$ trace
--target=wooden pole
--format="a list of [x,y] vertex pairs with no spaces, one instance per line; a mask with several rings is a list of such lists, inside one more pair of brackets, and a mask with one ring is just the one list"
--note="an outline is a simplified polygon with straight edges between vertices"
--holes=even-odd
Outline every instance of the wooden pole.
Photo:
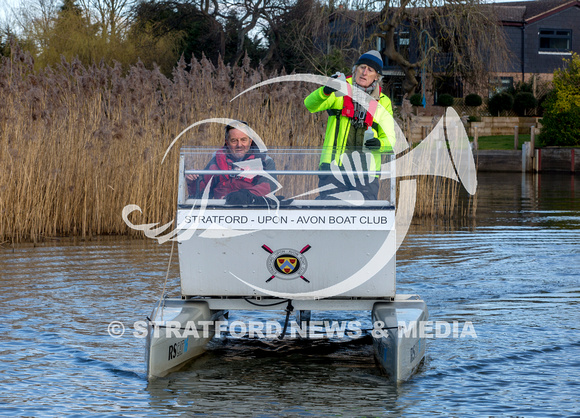
[[474,126],[474,141],[473,139],[474,149],[477,150],[478,150],[478,126]]
[[516,126],[514,128],[514,149],[517,150],[519,145],[519,128],[520,127]]
[[536,167],[537,161],[535,158],[535,125],[531,126],[530,147],[530,152],[532,172],[533,172]]
[[532,157],[534,156],[535,146],[535,125],[532,125],[531,128],[531,136],[530,141],[531,153]]

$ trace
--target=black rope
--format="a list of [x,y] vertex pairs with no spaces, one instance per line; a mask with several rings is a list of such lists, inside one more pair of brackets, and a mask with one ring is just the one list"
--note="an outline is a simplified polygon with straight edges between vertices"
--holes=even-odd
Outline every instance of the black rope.
[[269,304],[260,304],[253,302],[249,299],[248,298],[244,298],[245,301],[255,306],[263,307],[274,306],[282,304],[290,301],[289,299],[285,299],[278,302],[273,303]]
[[280,336],[277,338],[282,339],[283,339],[286,333],[289,321],[290,314],[293,312],[294,308],[292,304],[290,298],[288,301],[288,304],[286,308],[286,317],[283,330]]

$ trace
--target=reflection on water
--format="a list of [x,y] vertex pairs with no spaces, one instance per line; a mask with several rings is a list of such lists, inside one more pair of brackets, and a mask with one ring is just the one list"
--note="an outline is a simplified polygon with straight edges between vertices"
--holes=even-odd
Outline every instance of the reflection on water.
[[562,226],[571,229],[579,228],[578,212],[580,208],[580,201],[578,197],[580,190],[580,177],[567,174],[540,175],[505,173],[485,173],[479,176],[478,203],[478,224],[491,225],[499,225],[503,227],[517,227],[523,224],[551,226],[558,226],[558,221],[563,221]]
[[[160,246],[152,241],[105,240],[80,243],[56,242],[34,247],[4,248],[0,253],[0,375],[0,414],[26,416],[87,414],[172,416],[202,414],[228,416],[327,416],[334,413],[346,416],[427,415],[496,415],[553,416],[578,414],[577,395],[580,389],[580,218],[579,179],[566,175],[523,176],[516,174],[487,174],[479,176],[477,219],[465,224],[416,221],[398,254],[398,292],[419,294],[428,303],[431,321],[472,322],[478,337],[429,339],[424,367],[408,382],[398,387],[389,384],[375,368],[369,334],[355,340],[267,341],[228,338],[212,341],[208,353],[184,370],[148,383],[145,379],[144,340],[131,335],[133,322],[146,318],[163,288],[171,244]],[[235,312],[229,319],[283,320],[284,311],[267,313]],[[368,323],[367,312],[314,313],[314,319],[356,319]],[[106,328],[112,320],[122,321],[127,329],[122,338],[110,338]],[[178,271],[176,262],[170,267],[168,294],[178,294]]]
[[[290,341],[275,342],[230,340],[224,343],[213,343],[210,353],[186,370],[175,374],[171,379],[156,380],[147,386],[153,404],[172,407],[177,403],[181,409],[198,412],[217,411],[228,417],[228,409],[244,416],[267,415],[275,411],[279,414],[296,415],[317,411],[322,414],[337,410],[347,415],[357,415],[364,411],[379,415],[383,413],[385,401],[394,406],[398,390],[378,374],[372,361],[372,349],[369,337],[351,342],[341,343]],[[352,401],[358,398],[375,401],[364,405]]]

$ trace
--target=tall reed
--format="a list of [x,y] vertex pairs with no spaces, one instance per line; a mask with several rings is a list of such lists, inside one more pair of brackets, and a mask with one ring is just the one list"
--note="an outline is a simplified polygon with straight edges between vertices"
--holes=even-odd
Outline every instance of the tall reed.
[[[124,75],[120,66],[94,65],[86,68],[76,61],[62,61],[58,67],[35,71],[31,57],[14,47],[11,57],[1,59],[0,73],[0,242],[40,241],[54,236],[74,236],[87,237],[110,234],[141,235],[127,227],[121,216],[123,206],[137,203],[143,210],[143,215],[132,219],[134,223],[165,223],[171,221],[175,215],[178,149],[182,145],[197,145],[217,147],[223,144],[223,126],[210,124],[191,130],[170,152],[165,162],[161,160],[169,144],[180,132],[193,123],[206,118],[219,117],[247,120],[270,147],[315,147],[321,145],[326,121],[325,114],[309,114],[304,107],[303,99],[315,86],[302,83],[273,84],[254,90],[231,102],[237,94],[256,83],[281,74],[266,74],[263,69],[251,69],[247,60],[239,66],[214,65],[206,59],[194,60],[189,68],[182,60],[174,70],[172,79],[168,79],[156,69],[150,70],[137,63]],[[426,178],[420,197],[421,217],[440,212],[455,213],[457,188],[445,182],[434,185]],[[439,190],[445,197],[439,200]]]

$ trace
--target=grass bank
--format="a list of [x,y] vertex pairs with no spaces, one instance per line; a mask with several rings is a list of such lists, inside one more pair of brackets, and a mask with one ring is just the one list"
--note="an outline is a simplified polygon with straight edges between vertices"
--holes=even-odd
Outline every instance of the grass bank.
[[[478,150],[514,150],[514,135],[497,135],[495,136],[483,136],[478,138]],[[520,134],[518,137],[518,149],[521,150],[522,148],[522,144],[529,141],[530,141],[531,134]],[[473,137],[470,137],[470,140],[473,141]]]

